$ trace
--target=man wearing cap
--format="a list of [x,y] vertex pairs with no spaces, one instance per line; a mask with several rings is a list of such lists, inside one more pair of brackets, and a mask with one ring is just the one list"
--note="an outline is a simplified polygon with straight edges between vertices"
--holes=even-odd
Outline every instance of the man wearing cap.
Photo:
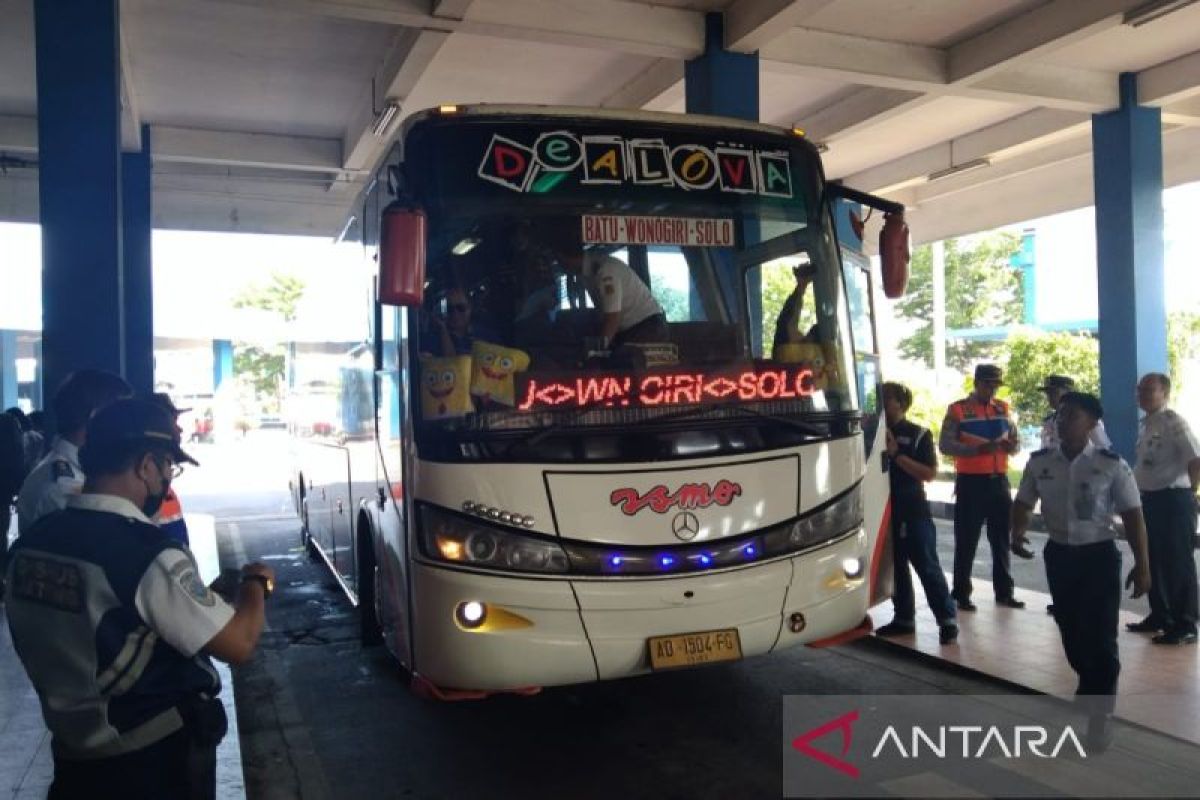
[[80,495],[69,498],[66,509],[47,515],[17,541],[7,572],[10,587],[7,614],[15,650],[38,693],[52,741],[55,775],[49,797],[215,797],[215,747],[224,735],[226,720],[218,695],[221,683],[208,657],[239,664],[250,659],[264,625],[264,601],[273,587],[274,573],[261,563],[243,567],[234,609],[202,583],[193,555],[150,522],[183,462],[193,462],[181,447],[173,422],[164,410],[148,401],[125,398],[98,411],[89,422],[80,461],[88,476]]
[[1198,592],[1197,575],[1193,552],[1197,520],[1197,491],[1200,486],[1200,440],[1192,432],[1186,420],[1169,407],[1170,379],[1163,373],[1148,373],[1140,379],[1136,389],[1138,404],[1144,412],[1137,441],[1134,473],[1141,496],[1149,538],[1150,561],[1153,584],[1149,593],[1150,615],[1141,621],[1126,626],[1133,632],[1161,632],[1152,639],[1156,645],[1187,645],[1197,643]]
[[1007,403],[994,396],[1003,379],[1002,368],[993,364],[979,364],[974,371],[974,390],[970,396],[950,404],[940,432],[939,448],[943,454],[954,458],[956,471],[954,525],[955,547],[952,594],[960,610],[973,611],[976,607],[970,598],[973,588],[971,578],[972,567],[982,528],[985,522],[992,556],[992,577],[996,603],[1011,608],[1023,608],[1025,604],[1014,597],[1014,584],[1010,569],[1009,534],[1010,488],[1007,476],[1008,456],[1018,451],[1019,443],[1015,421]]
[[[1060,400],[1066,393],[1075,391],[1075,382],[1071,377],[1060,375],[1047,375],[1039,389],[1043,392],[1051,409],[1050,413],[1043,418],[1041,434],[1041,449],[1055,449],[1059,443],[1056,421],[1057,411]],[[1102,420],[1097,419],[1096,424],[1089,436],[1091,442],[1096,448],[1103,449],[1111,448],[1111,442],[1106,433]]]
[[1056,420],[1061,444],[1034,452],[1028,461],[1012,509],[1012,540],[1014,552],[1025,553],[1026,533],[1034,507],[1040,502],[1049,537],[1043,552],[1048,583],[1066,657],[1078,677],[1077,694],[1089,713],[1089,739],[1092,746],[1103,750],[1110,741],[1109,717],[1112,713],[1120,668],[1117,633],[1121,594],[1121,555],[1115,543],[1114,513],[1121,515],[1135,564],[1126,581],[1136,599],[1152,587],[1146,532],[1137,485],[1129,465],[1110,449],[1096,447],[1089,436],[1104,412],[1098,399],[1091,394],[1068,392],[1061,397]]
[[[158,513],[154,516],[153,521],[171,537],[185,546],[190,545],[186,522],[180,502],[173,486],[169,490]],[[168,394],[163,392],[155,392],[150,397],[151,401],[161,407],[170,415],[178,434],[182,437],[182,429],[178,423],[178,416],[192,409],[188,408],[180,409],[176,407]]]

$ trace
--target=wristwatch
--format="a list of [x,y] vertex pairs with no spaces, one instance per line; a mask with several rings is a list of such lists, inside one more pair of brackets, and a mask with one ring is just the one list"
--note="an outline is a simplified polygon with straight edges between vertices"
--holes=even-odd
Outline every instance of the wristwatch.
[[247,574],[242,576],[241,580],[243,583],[249,581],[257,581],[262,585],[264,593],[264,599],[269,598],[273,592],[274,588],[274,582],[266,576],[259,574]]

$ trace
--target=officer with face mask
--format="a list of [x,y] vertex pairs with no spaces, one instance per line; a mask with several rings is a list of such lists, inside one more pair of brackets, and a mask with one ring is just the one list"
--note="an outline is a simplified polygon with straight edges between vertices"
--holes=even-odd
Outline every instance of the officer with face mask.
[[208,657],[238,664],[250,659],[264,624],[264,602],[273,588],[273,571],[259,563],[243,567],[233,608],[202,582],[192,553],[151,522],[184,462],[196,463],[180,447],[179,434],[168,412],[151,402],[126,398],[100,409],[88,422],[86,442],[78,455],[87,478],[80,494],[68,498],[66,509],[46,515],[17,541],[8,568],[7,616],[15,650],[40,697],[45,723],[51,732],[55,774],[49,797],[210,798],[215,795],[215,750],[226,729],[218,676]]

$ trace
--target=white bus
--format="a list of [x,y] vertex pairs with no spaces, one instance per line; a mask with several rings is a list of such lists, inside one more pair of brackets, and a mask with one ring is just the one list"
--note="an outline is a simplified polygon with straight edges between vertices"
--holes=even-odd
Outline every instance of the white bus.
[[[341,401],[375,413],[354,415],[364,434],[346,438],[298,437],[293,488],[306,544],[332,571],[360,611],[364,643],[383,642],[424,690],[445,698],[600,680],[750,657],[805,644],[829,644],[869,632],[868,608],[891,594],[887,475],[876,388],[879,372],[870,263],[840,249],[834,217],[853,200],[877,206],[899,221],[902,207],[825,183],[817,149],[797,131],[710,117],[538,107],[448,106],[414,115],[361,201],[359,217],[365,258],[376,268],[362,308],[329,310],[363,319],[363,340],[329,378]],[[887,262],[887,282],[901,281],[906,263]],[[633,298],[654,315],[632,320]]]

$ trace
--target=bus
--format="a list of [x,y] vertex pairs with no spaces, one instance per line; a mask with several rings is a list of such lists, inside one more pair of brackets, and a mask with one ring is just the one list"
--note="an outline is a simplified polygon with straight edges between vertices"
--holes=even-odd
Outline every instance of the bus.
[[[306,547],[328,567],[357,608],[364,644],[383,643],[423,690],[445,699],[592,681],[750,658],[797,646],[837,643],[871,631],[868,609],[891,594],[887,467],[881,420],[872,264],[846,242],[862,233],[852,212],[863,202],[887,213],[888,253],[908,246],[894,236],[903,207],[825,181],[818,149],[799,132],[717,117],[545,107],[441,106],[412,116],[356,206],[365,261],[362,308],[329,310],[362,319],[363,337],[330,376],[330,395],[369,411],[356,416],[370,434],[347,438],[296,437],[292,489]],[[883,283],[902,285],[906,256],[884,260]],[[638,303],[652,312],[641,321],[621,317]]]

